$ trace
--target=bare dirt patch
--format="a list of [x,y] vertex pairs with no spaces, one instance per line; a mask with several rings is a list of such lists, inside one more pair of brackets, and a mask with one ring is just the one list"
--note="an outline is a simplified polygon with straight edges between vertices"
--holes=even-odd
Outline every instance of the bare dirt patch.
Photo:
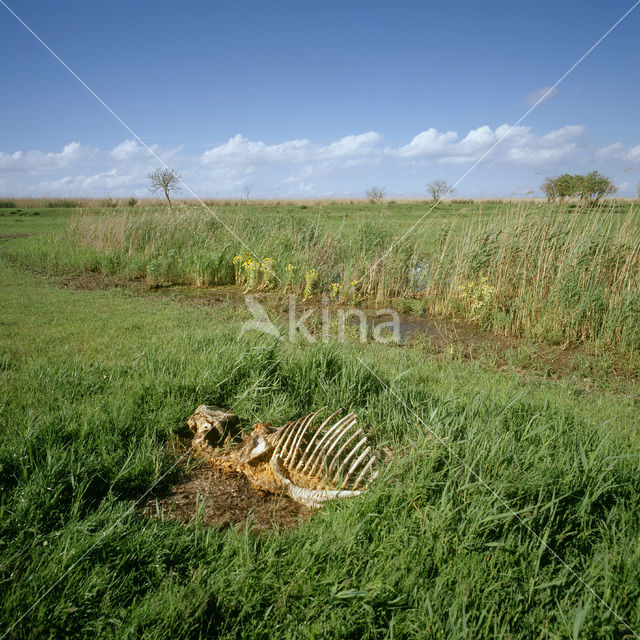
[[90,272],[73,274],[66,274],[53,277],[55,285],[61,288],[67,288],[82,291],[101,290],[105,290],[113,288],[128,288],[132,285],[108,277],[100,273]]
[[248,527],[255,533],[275,529],[285,529],[298,526],[314,512],[286,497],[254,490],[245,476],[239,473],[225,472],[205,464],[194,469],[188,470],[183,466],[185,472],[182,479],[164,494],[156,497],[143,506],[142,512],[150,517],[158,517],[190,523],[197,515],[202,523],[220,528],[237,527],[241,528]]

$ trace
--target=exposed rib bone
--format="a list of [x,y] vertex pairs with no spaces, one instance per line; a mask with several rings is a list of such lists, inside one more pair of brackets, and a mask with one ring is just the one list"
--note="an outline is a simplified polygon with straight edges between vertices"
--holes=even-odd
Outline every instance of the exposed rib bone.
[[311,468],[313,468],[315,461],[322,450],[322,446],[329,437],[346,422],[354,418],[353,414],[348,414],[331,427],[317,443],[313,451],[301,471],[308,473]]
[[[333,472],[334,469],[339,462],[341,456],[344,451],[348,446],[358,435],[362,434],[362,429],[358,428],[344,443],[340,449],[335,455],[327,472],[327,477],[329,478]],[[338,478],[334,478],[334,481]]]
[[327,431],[321,440],[317,444],[316,448],[305,466],[303,470],[310,474],[317,473],[321,459],[322,452],[333,442],[336,432],[339,434],[343,427],[351,428],[356,421],[356,416],[353,414],[348,414]]
[[349,470],[343,484],[347,484],[351,476],[365,457],[370,454],[371,448],[368,446],[353,464]]
[[310,475],[314,475],[322,469],[330,454],[350,428],[355,424],[356,419],[354,416],[354,419],[348,423],[331,438],[325,443],[323,455],[319,456],[313,468],[309,471]]
[[[343,474],[348,465],[350,461],[355,455],[360,447],[367,442],[366,435],[355,445],[347,456],[340,464],[336,472],[333,482],[335,484]],[[341,484],[345,483],[346,480],[343,476]]]
[[290,453],[282,460],[286,464],[292,464],[297,453],[299,453],[299,446],[304,434],[317,415],[327,407],[324,407],[316,412],[308,415],[303,421],[301,426],[293,442]]
[[281,431],[276,432],[277,436],[278,443],[274,452],[274,454],[286,451],[289,441],[296,427],[305,418],[303,418],[284,426]]
[[371,470],[376,459],[375,456],[372,456],[369,461],[364,467],[361,472],[356,479],[353,485],[353,490],[357,489],[367,472]]
[[295,469],[298,471],[302,468],[307,458],[308,453],[315,440],[325,427],[329,424],[332,419],[342,411],[342,409],[340,409],[330,415],[320,426],[316,431],[310,441],[305,448],[301,457]]
[[274,455],[271,460],[271,465],[276,475],[282,482],[288,495],[295,500],[311,508],[316,508],[321,506],[324,502],[336,499],[354,497],[362,494],[362,491],[328,490],[317,490],[304,488],[293,484],[289,479],[284,476],[282,469],[280,465],[278,455]]

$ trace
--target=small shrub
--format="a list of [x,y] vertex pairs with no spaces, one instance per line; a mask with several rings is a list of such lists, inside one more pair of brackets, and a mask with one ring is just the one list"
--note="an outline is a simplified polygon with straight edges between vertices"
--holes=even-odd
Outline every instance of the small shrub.
[[16,208],[16,205],[14,201],[10,200],[0,200],[0,208]]
[[330,284],[329,288],[330,296],[332,300],[337,300],[339,293],[342,288],[342,284],[338,282],[334,282]]
[[130,197],[127,201],[127,205],[131,207],[135,207],[137,205],[138,201],[135,197]]
[[274,260],[268,256],[261,261],[256,260],[250,253],[244,255],[236,255],[232,261],[235,269],[237,283],[244,284],[244,292],[247,292],[257,287],[262,278],[261,289],[269,289],[274,287],[277,277],[273,267]]
[[368,200],[371,204],[381,203],[385,196],[385,189],[381,187],[375,186],[371,186],[366,192],[366,196]]

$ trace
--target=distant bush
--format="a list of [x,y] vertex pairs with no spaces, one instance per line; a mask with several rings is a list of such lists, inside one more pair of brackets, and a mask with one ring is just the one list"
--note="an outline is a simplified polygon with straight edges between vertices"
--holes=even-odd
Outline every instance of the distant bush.
[[105,199],[101,202],[101,206],[105,208],[116,208],[118,205],[118,200],[114,198],[106,198],[108,199]]
[[367,199],[371,204],[381,203],[385,196],[385,190],[383,187],[373,186],[366,191],[366,195]]
[[76,200],[64,199],[58,199],[52,200],[47,201],[47,208],[78,208],[82,206],[80,202]]
[[0,208],[16,208],[16,205],[14,201],[10,200],[0,200]]
[[131,207],[133,207],[137,205],[138,201],[135,197],[130,197],[127,201],[127,205]]
[[39,211],[26,211],[20,208],[15,209],[0,213],[1,216],[13,215],[22,216],[37,216],[41,215]]
[[597,171],[593,171],[585,175],[571,175],[566,173],[554,178],[547,178],[541,188],[545,194],[549,203],[559,200],[561,201],[566,197],[571,197],[578,196],[581,203],[590,205],[597,204],[602,197],[615,193],[617,189],[608,177],[604,176]]
[[448,201],[450,204],[454,204],[465,205],[474,204],[474,203],[473,199],[452,199]]
[[435,180],[427,185],[427,191],[431,197],[431,201],[436,204],[443,200],[446,196],[451,194],[455,190],[444,180]]

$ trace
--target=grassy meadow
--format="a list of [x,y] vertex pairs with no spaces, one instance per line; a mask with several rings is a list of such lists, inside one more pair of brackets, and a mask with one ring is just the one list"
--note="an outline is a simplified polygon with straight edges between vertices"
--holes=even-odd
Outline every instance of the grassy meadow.
[[[640,386],[637,379],[640,338],[640,220],[636,203],[606,202],[591,210],[532,202],[464,202],[439,205],[401,242],[393,244],[430,209],[425,202],[217,202],[213,214],[183,201],[170,213],[158,203],[111,206],[87,201],[63,207],[20,200],[0,210],[0,484],[0,638],[634,638],[640,632]],[[294,529],[255,533],[249,525],[223,529],[207,526],[197,515],[188,523],[142,515],[139,502],[160,493],[186,473],[168,445],[183,436],[186,418],[202,403],[234,409],[247,427],[258,421],[280,424],[325,405],[353,410],[371,429],[376,443],[395,452],[372,489],[361,498],[330,504]],[[335,305],[384,306],[474,324],[491,333],[582,352],[592,364],[604,355],[627,381],[623,392],[585,388],[580,376],[540,377],[474,359],[435,357],[430,351],[407,345],[287,341],[240,329],[249,314],[236,299],[246,290],[282,301],[291,291],[312,302],[327,295]],[[197,292],[227,290],[229,299],[201,305]],[[195,294],[177,299],[161,293],[179,288]]]

